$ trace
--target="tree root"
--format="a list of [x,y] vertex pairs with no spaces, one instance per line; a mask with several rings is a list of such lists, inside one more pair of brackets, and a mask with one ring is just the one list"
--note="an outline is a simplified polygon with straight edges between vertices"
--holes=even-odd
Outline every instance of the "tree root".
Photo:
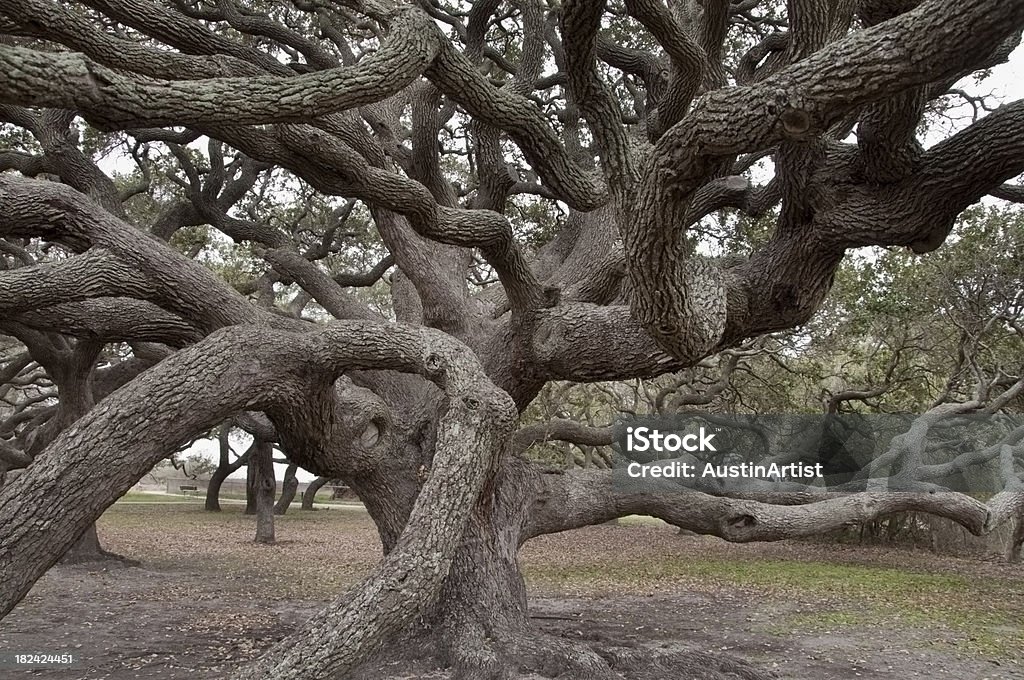
[[59,561],[60,564],[69,565],[98,562],[116,562],[126,566],[141,566],[139,561],[106,550],[101,546],[94,525],[85,531],[74,544],[64,554]]
[[643,647],[621,647],[578,642],[539,632],[523,631],[486,635],[482,628],[464,628],[454,637],[450,633],[438,641],[436,631],[427,642],[424,638],[406,641],[397,646],[401,651],[362,669],[353,676],[357,680],[404,680],[428,675],[424,668],[436,669],[429,673],[430,678],[454,680],[711,680],[774,680],[777,676],[740,660],[726,656],[689,650],[671,650]]
[[542,677],[575,680],[771,680],[772,675],[734,658],[694,651],[671,651],[657,648],[586,645],[546,634],[534,633],[519,639],[514,647],[516,660],[521,663],[539,659],[541,665],[527,664]]
[[89,563],[106,562],[112,562],[131,567],[137,567],[141,566],[142,562],[101,548],[97,550],[84,552],[78,551],[70,551],[63,556],[59,562],[61,565],[73,565]]
[[742,661],[732,657],[689,650],[685,651],[669,651],[638,648],[613,648],[602,654],[622,677],[631,680],[771,680],[775,677],[772,673],[758,669]]

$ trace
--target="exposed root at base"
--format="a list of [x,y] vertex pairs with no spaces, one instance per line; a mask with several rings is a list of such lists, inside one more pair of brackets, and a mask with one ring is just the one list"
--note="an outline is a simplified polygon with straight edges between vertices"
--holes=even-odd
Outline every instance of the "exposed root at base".
[[526,632],[486,636],[480,631],[464,631],[439,643],[435,637],[429,642],[419,639],[405,641],[398,646],[401,652],[387,655],[390,659],[365,666],[352,677],[358,680],[406,680],[413,678],[460,680],[773,680],[778,676],[731,657],[695,651],[669,651],[654,648],[609,646],[582,643],[542,633]]
[[102,549],[83,552],[81,551],[69,551],[60,559],[59,564],[66,565],[73,565],[96,562],[115,562],[127,566],[137,567],[142,565],[140,561],[112,552]]

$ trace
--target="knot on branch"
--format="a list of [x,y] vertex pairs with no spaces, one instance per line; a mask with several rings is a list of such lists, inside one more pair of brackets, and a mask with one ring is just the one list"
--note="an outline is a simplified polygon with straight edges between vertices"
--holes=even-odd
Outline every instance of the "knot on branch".
[[532,348],[534,355],[542,360],[548,358],[556,352],[556,346],[563,338],[556,325],[551,320],[540,324],[534,333],[532,339]]
[[757,521],[755,517],[749,514],[744,514],[731,518],[728,522],[731,529],[745,529],[756,525]]
[[801,136],[806,134],[810,131],[812,124],[811,116],[805,111],[792,107],[786,107],[781,113],[780,118],[784,131],[791,136]]
[[383,430],[384,423],[375,419],[370,421],[358,437],[361,445],[366,448],[372,448],[380,441]]
[[109,77],[104,74],[104,69],[100,66],[89,59],[83,59],[85,70],[85,84],[94,96],[99,96],[101,90],[106,87],[109,87],[112,83]]
[[561,288],[557,286],[549,286],[551,285],[543,287],[543,307],[548,308],[553,308],[558,306],[561,300]]
[[439,354],[431,353],[424,360],[424,370],[428,377],[436,378],[442,376],[445,371],[443,358]]

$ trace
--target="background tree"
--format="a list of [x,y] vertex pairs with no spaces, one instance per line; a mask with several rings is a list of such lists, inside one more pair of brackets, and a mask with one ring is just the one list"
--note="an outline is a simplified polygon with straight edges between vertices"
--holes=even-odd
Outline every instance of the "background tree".
[[281,494],[274,506],[274,515],[285,515],[295,497],[298,488],[297,469],[296,463],[287,463],[282,483]]
[[306,489],[303,493],[301,506],[303,510],[314,510],[313,504],[316,494],[322,487],[331,481],[324,477],[317,477],[308,484]]
[[[640,496],[614,487],[609,469],[551,471],[524,458],[512,434],[517,418],[551,381],[592,382],[646,379],[691,367],[758,336],[806,324],[823,303],[848,250],[871,244],[933,252],[946,240],[958,215],[987,194],[1018,199],[1020,188],[1003,184],[1024,171],[1024,102],[1007,103],[926,149],[916,134],[924,115],[963,78],[1003,62],[1019,41],[1024,4],[997,0],[592,1],[395,4],[379,0],[266,2],[118,0],[6,0],[0,8],[0,114],[9,143],[0,174],[2,331],[16,340],[2,370],[34,361],[47,375],[33,425],[4,434],[4,460],[21,459],[28,468],[0,492],[0,611],[6,612],[111,503],[176,447],[232,416],[306,470],[351,485],[378,525],[385,554],[376,571],[237,676],[297,678],[340,676],[395,653],[432,649],[462,677],[505,678],[531,671],[562,677],[763,677],[758,670],[708,655],[598,649],[539,635],[529,627],[517,548],[532,537],[642,512],[731,540],[780,539],[908,508],[940,512],[981,533],[1008,516],[1019,495],[1012,487],[987,507],[974,499],[913,494],[782,505],[667,488]],[[776,205],[772,224],[727,254],[704,218],[728,207],[759,217]],[[1019,388],[999,377],[999,392],[960,405],[964,410],[1002,408]],[[115,148],[138,169],[103,172],[103,155]],[[592,429],[569,425],[557,437],[583,441]],[[356,245],[348,239],[350,220],[373,234]],[[1008,482],[1016,476],[1018,443],[1009,443]]]
[[230,437],[231,428],[230,424],[222,424],[218,434],[218,463],[208,482],[204,506],[207,511],[219,512],[221,509],[219,501],[219,495],[224,481],[229,475],[247,465],[248,465],[253,448],[252,444],[243,454],[237,456],[234,461],[229,460],[232,452]]

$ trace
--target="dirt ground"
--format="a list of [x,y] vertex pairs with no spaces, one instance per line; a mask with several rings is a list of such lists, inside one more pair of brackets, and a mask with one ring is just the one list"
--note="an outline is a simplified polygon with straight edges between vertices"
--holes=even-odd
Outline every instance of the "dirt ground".
[[[792,680],[851,680],[855,678],[948,678],[960,680],[1024,680],[1024,567],[940,557],[913,551],[789,542],[740,546],[705,537],[681,536],[665,524],[639,519],[534,540],[523,549],[523,563],[532,592],[532,614],[539,629],[583,642],[722,652],[753,661]],[[18,608],[0,623],[0,653],[73,653],[79,658],[73,667],[25,669],[8,664],[0,668],[0,678],[163,680],[222,678],[230,668],[271,645],[324,603],[367,572],[379,557],[380,547],[371,522],[359,508],[291,512],[278,522],[278,545],[261,547],[252,543],[253,521],[234,506],[219,514],[204,513],[196,504],[118,503],[98,523],[104,547],[142,562],[140,567],[113,563],[55,567],[39,582]],[[424,671],[409,677],[441,677]]]

